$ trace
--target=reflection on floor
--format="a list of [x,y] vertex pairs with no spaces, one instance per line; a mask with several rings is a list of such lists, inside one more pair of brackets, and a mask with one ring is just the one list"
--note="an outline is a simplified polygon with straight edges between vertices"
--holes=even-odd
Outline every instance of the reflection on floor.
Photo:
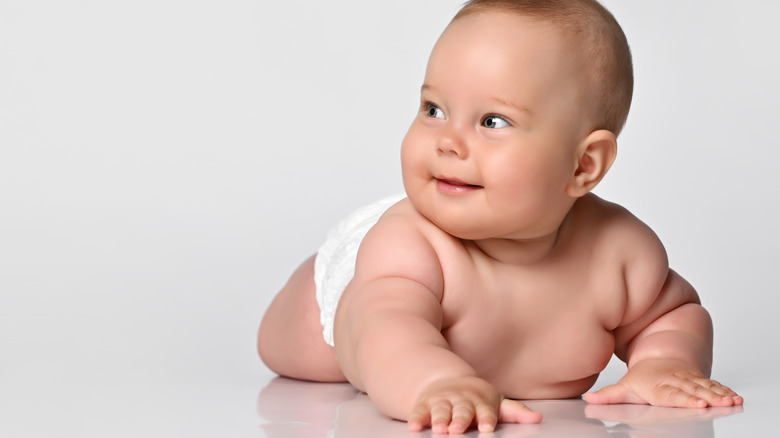
[[[327,384],[304,382],[276,377],[259,393],[257,405],[258,413],[264,422],[261,427],[268,437],[349,437],[378,437],[429,436],[430,430],[422,434],[409,432],[405,423],[391,420],[381,414],[367,397],[348,384]],[[539,425],[502,424],[492,436],[528,437],[667,437],[714,438],[713,419],[742,412],[743,407],[688,409],[665,408],[640,405],[621,405],[601,406],[589,405],[579,398],[570,400],[528,401],[527,405],[543,414],[545,420]],[[473,431],[465,436],[478,436],[478,431]]]

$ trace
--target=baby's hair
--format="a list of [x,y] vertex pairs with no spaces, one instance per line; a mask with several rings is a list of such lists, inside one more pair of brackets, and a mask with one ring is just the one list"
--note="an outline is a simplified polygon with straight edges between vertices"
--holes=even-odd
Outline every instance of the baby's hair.
[[622,29],[612,14],[595,0],[471,0],[466,2],[452,21],[474,14],[496,11],[514,12],[529,17],[546,21],[560,27],[571,40],[576,42],[590,66],[590,97],[596,101],[595,109],[595,129],[606,129],[618,135],[625,124],[631,104],[633,89],[633,70],[630,49]]

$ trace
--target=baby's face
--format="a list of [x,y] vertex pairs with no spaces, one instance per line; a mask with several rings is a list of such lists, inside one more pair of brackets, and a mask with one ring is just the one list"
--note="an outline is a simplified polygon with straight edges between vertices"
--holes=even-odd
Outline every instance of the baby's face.
[[553,25],[510,13],[494,12],[464,17],[447,27],[431,54],[421,95],[421,107],[403,142],[402,161],[404,184],[408,195],[417,209],[430,220],[449,233],[464,239],[480,239],[493,237],[530,238],[542,237],[556,230],[574,201],[565,191],[577,167],[576,148],[589,132],[579,80],[581,69],[574,50]]

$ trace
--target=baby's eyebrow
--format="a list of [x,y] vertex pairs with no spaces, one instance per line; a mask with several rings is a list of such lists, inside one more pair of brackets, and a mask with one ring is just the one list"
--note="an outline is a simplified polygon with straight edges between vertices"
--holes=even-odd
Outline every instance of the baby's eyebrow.
[[426,83],[424,83],[421,87],[421,93],[427,90],[430,91],[435,91],[434,87]]
[[507,106],[514,108],[518,111],[524,113],[529,117],[533,115],[533,113],[528,107],[520,105],[506,98],[492,97],[491,96],[490,100],[497,103],[502,105]]

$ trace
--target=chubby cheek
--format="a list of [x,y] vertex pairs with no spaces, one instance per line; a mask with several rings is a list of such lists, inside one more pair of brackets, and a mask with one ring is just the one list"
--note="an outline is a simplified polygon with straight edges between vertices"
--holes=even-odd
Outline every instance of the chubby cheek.
[[415,183],[419,184],[427,175],[427,171],[424,146],[425,139],[415,131],[414,124],[403,140],[401,148],[401,161],[403,181],[407,191],[410,189],[409,185]]
[[564,194],[565,180],[557,166],[549,166],[542,160],[536,160],[529,157],[496,158],[493,164],[489,168],[493,170],[484,174],[487,186],[492,188],[493,192],[500,196],[499,202],[512,202],[519,207],[524,205],[529,206],[534,205],[539,206],[557,197],[556,194]]

